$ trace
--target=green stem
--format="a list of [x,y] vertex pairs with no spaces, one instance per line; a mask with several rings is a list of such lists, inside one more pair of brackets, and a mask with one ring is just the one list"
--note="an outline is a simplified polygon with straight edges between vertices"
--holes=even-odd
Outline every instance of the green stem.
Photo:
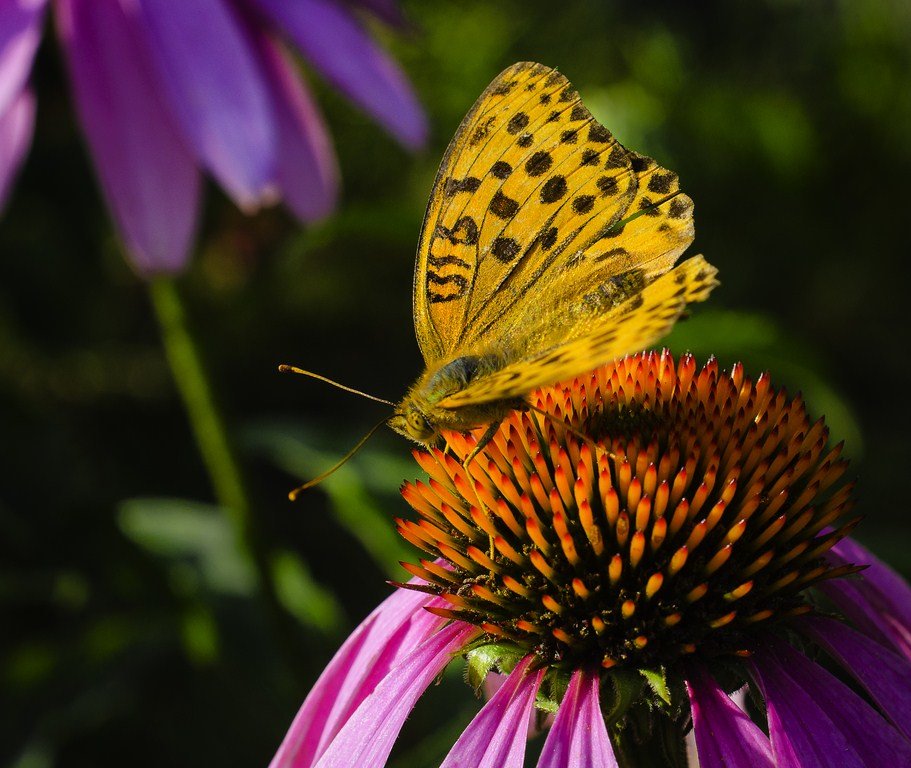
[[190,333],[183,305],[177,287],[171,278],[159,277],[150,283],[150,292],[161,329],[165,352],[185,407],[203,460],[211,480],[216,499],[228,515],[239,542],[244,545],[251,527],[251,506],[241,479],[239,467],[232,451],[225,427],[213,397],[212,389],[193,338]]
[[150,295],[161,329],[164,348],[176,384],[183,401],[200,453],[210,478],[216,499],[228,518],[240,551],[252,561],[272,622],[290,660],[297,667],[299,660],[294,650],[294,620],[281,603],[273,577],[268,548],[262,540],[222,416],[216,404],[211,385],[188,323],[182,300],[174,279],[160,276],[149,283]]

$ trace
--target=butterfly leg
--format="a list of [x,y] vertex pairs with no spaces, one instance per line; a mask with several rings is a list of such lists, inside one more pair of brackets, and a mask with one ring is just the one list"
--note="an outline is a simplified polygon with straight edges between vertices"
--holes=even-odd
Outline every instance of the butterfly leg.
[[463,462],[463,465],[467,472],[468,467],[473,460],[492,440],[503,420],[497,420],[489,425],[478,441],[475,447],[472,449]]
[[[463,466],[467,473],[469,465],[472,461],[492,440],[503,420],[499,419],[490,424],[482,435],[475,446],[467,456],[463,462]],[[489,555],[492,561],[495,555],[494,541],[493,536],[489,536]]]

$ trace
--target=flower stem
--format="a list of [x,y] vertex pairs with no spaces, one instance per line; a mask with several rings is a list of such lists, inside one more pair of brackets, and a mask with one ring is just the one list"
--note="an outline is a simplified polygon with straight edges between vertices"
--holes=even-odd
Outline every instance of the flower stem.
[[177,387],[182,399],[202,458],[210,478],[216,500],[229,521],[240,552],[251,561],[257,575],[260,588],[275,629],[292,665],[299,666],[294,649],[294,621],[279,599],[271,568],[269,551],[258,530],[252,508],[224,421],[215,400],[211,384],[188,322],[179,290],[172,277],[157,277],[149,283],[151,299],[161,330],[164,349]]
[[165,352],[185,407],[203,460],[209,475],[217,501],[224,509],[240,542],[244,543],[251,526],[251,508],[231,446],[197,347],[189,330],[183,304],[173,278],[159,277],[150,283],[150,292],[161,329]]

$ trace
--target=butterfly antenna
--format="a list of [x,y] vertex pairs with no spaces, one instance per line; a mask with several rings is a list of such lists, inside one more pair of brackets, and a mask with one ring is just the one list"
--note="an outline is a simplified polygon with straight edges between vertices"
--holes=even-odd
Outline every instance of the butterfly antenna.
[[278,366],[279,372],[289,372],[306,376],[322,381],[342,390],[353,393],[368,399],[394,407],[394,403],[390,401],[361,391],[344,385],[319,374],[289,365],[283,364]]
[[333,474],[352,458],[363,446],[377,430],[388,422],[389,418],[388,416],[373,426],[343,458],[330,468],[311,480],[296,488],[289,492],[288,496],[291,501],[295,501],[302,492],[317,485]]

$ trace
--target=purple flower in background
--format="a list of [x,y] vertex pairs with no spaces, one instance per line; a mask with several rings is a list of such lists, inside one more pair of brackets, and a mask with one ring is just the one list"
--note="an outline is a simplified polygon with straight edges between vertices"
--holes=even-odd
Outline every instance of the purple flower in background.
[[[810,423],[803,404],[770,387],[767,375],[752,383],[739,365],[726,374],[713,361],[700,370],[687,354],[676,365],[668,353],[627,357],[573,382],[537,391],[530,403],[555,418],[515,411],[467,469],[461,462],[477,438],[447,432],[448,450],[414,452],[428,479],[405,484],[403,494],[419,519],[397,521],[402,536],[432,556],[406,568],[416,577],[379,606],[349,637],[310,692],[272,762],[271,768],[382,768],[403,724],[422,694],[455,658],[465,657],[470,683],[490,697],[453,745],[441,768],[524,768],[526,742],[536,724],[548,728],[537,768],[615,768],[620,764],[635,766],[665,766],[663,733],[681,736],[692,726],[700,768],[874,768],[911,764],[911,587],[865,549],[844,536],[853,528],[851,486],[840,483],[848,463],[829,445],[824,422]],[[734,690],[751,690],[755,714],[735,703]],[[641,752],[651,739],[662,744],[658,752]]]
[[[338,171],[329,134],[286,46],[296,47],[324,78],[375,119],[406,147],[419,148],[426,139],[426,119],[402,72],[365,31],[348,4],[334,0],[196,0],[176,3],[165,0],[53,0],[54,19],[68,65],[76,107],[108,206],[136,268],[145,275],[180,271],[187,261],[199,215],[202,172],[209,173],[242,209],[251,211],[280,199],[303,221],[319,220],[333,210],[338,190]],[[27,82],[50,0],[0,0],[0,207],[4,203],[14,176],[28,152],[36,106]],[[395,24],[401,20],[392,0],[363,0],[358,5]]]

